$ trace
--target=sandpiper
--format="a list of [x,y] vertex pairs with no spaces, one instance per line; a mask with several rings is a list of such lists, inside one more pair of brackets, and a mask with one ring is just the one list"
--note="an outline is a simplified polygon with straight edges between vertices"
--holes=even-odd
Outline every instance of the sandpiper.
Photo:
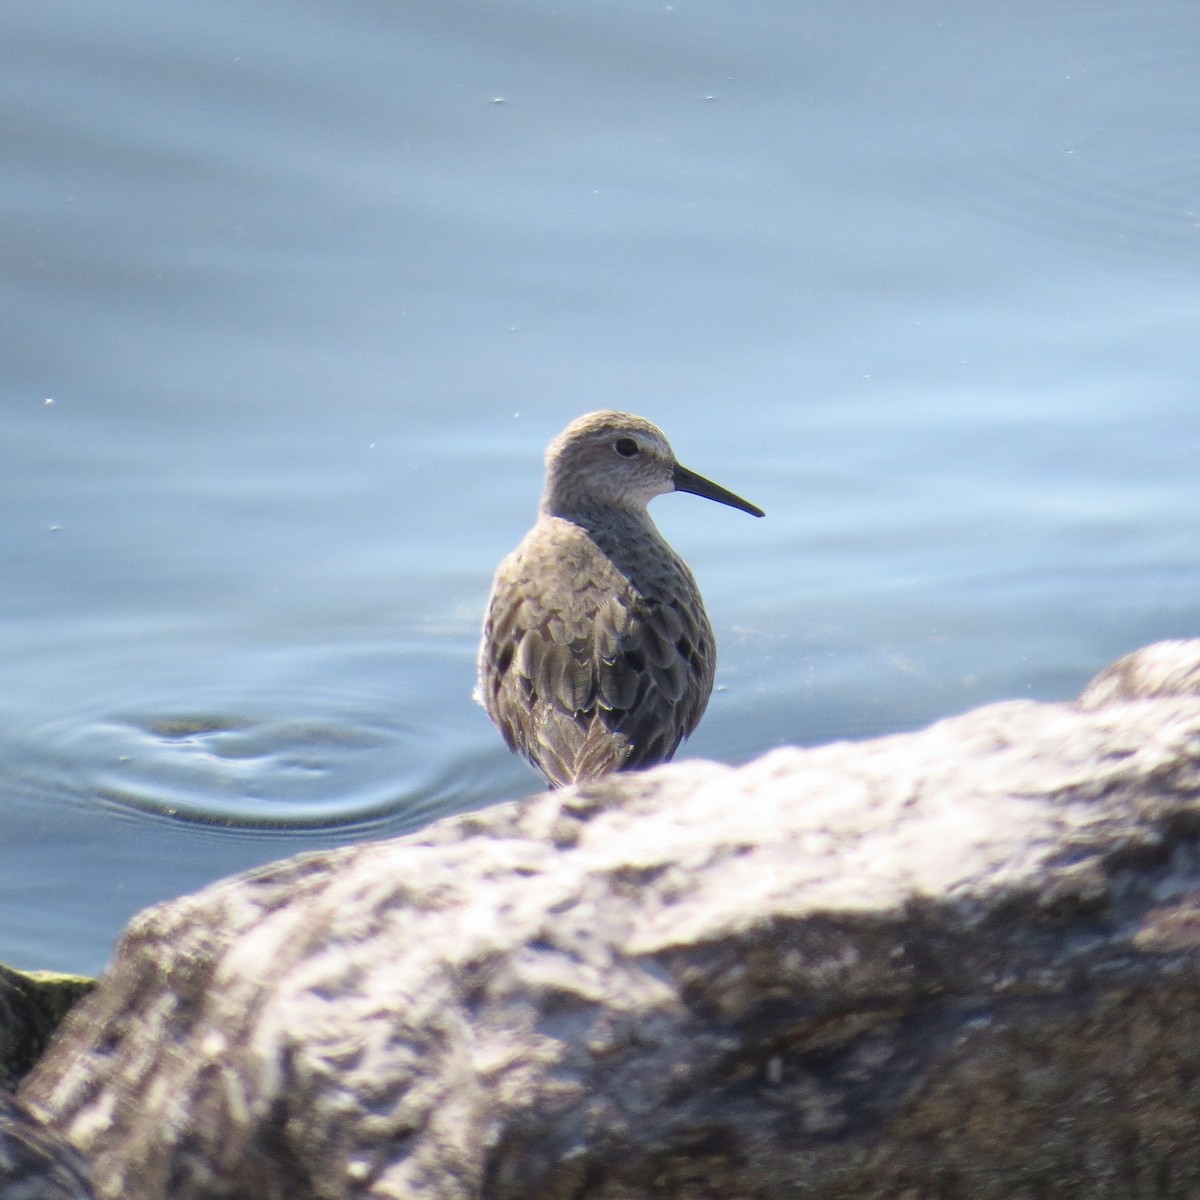
[[497,570],[484,624],[475,693],[511,749],[525,756],[554,787],[668,761],[700,721],[712,691],[716,654],[713,632],[692,572],[661,536],[646,510],[650,499],[672,490],[693,493],[762,517],[763,510],[680,465],[662,431],[642,417],[602,410],[577,418],[547,448],[545,487],[535,525]]

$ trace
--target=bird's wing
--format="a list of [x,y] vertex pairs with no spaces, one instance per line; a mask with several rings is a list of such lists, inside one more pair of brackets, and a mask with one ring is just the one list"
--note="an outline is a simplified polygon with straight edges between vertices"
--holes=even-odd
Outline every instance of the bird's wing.
[[699,723],[711,691],[715,662],[713,637],[702,609],[676,594],[668,599],[638,596],[625,612],[624,627],[616,641],[616,653],[605,646],[598,657],[598,716],[607,728],[628,740],[631,748],[625,766],[635,767],[670,760],[681,742]]
[[616,597],[629,586],[581,528],[562,521],[552,537],[530,535],[500,564],[489,603],[480,653],[478,696],[510,747],[530,759],[555,786],[598,776],[619,768],[628,756],[629,744],[595,719],[598,681],[597,628],[609,628],[613,634],[624,625],[624,607]]

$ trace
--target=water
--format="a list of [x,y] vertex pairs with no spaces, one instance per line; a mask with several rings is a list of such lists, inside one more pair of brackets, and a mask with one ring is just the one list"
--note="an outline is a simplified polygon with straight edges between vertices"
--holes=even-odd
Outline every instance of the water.
[[7,565],[0,599],[1,961],[97,972],[123,922],[141,906],[297,850],[413,829],[437,816],[527,793],[537,785],[469,699],[478,625],[494,565],[532,522],[544,443],[581,411],[624,406],[662,424],[686,464],[767,508],[764,522],[682,495],[656,501],[655,519],[697,572],[722,646],[717,695],[686,753],[740,762],[775,746],[901,731],[1000,697],[1069,698],[1110,659],[1147,641],[1199,632],[1200,368],[1200,10],[1188,4],[862,4],[495,0],[431,5],[11,0],[3,15],[0,222],[0,539]]

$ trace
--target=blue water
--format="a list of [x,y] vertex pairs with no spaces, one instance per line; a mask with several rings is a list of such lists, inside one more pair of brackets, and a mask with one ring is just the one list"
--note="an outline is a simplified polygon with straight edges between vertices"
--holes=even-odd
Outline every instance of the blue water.
[[1200,9],[1185,3],[824,4],[787,0],[749,4],[445,0],[438,4],[93,0],[85,5],[9,0],[0,41],[0,345],[0,542],[6,567],[0,592],[0,961],[97,972],[124,920],[142,906],[293,851],[414,829],[440,815],[524,794],[538,786],[470,701],[475,641],[493,567],[533,520],[545,442],[579,412],[620,406],[659,422],[686,464],[767,508],[764,522],[684,495],[656,500],[654,517],[699,576],[722,648],[717,694],[685,753],[741,762],[777,745],[898,732],[1000,697],[1070,698],[1104,663],[1149,640],[1200,633]]

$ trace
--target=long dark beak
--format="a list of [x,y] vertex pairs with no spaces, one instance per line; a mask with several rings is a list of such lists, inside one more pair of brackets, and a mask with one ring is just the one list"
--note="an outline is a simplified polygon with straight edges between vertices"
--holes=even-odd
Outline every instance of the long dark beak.
[[694,494],[735,508],[758,517],[766,515],[763,510],[714,483],[680,465],[676,464],[673,469],[673,479],[675,490]]

